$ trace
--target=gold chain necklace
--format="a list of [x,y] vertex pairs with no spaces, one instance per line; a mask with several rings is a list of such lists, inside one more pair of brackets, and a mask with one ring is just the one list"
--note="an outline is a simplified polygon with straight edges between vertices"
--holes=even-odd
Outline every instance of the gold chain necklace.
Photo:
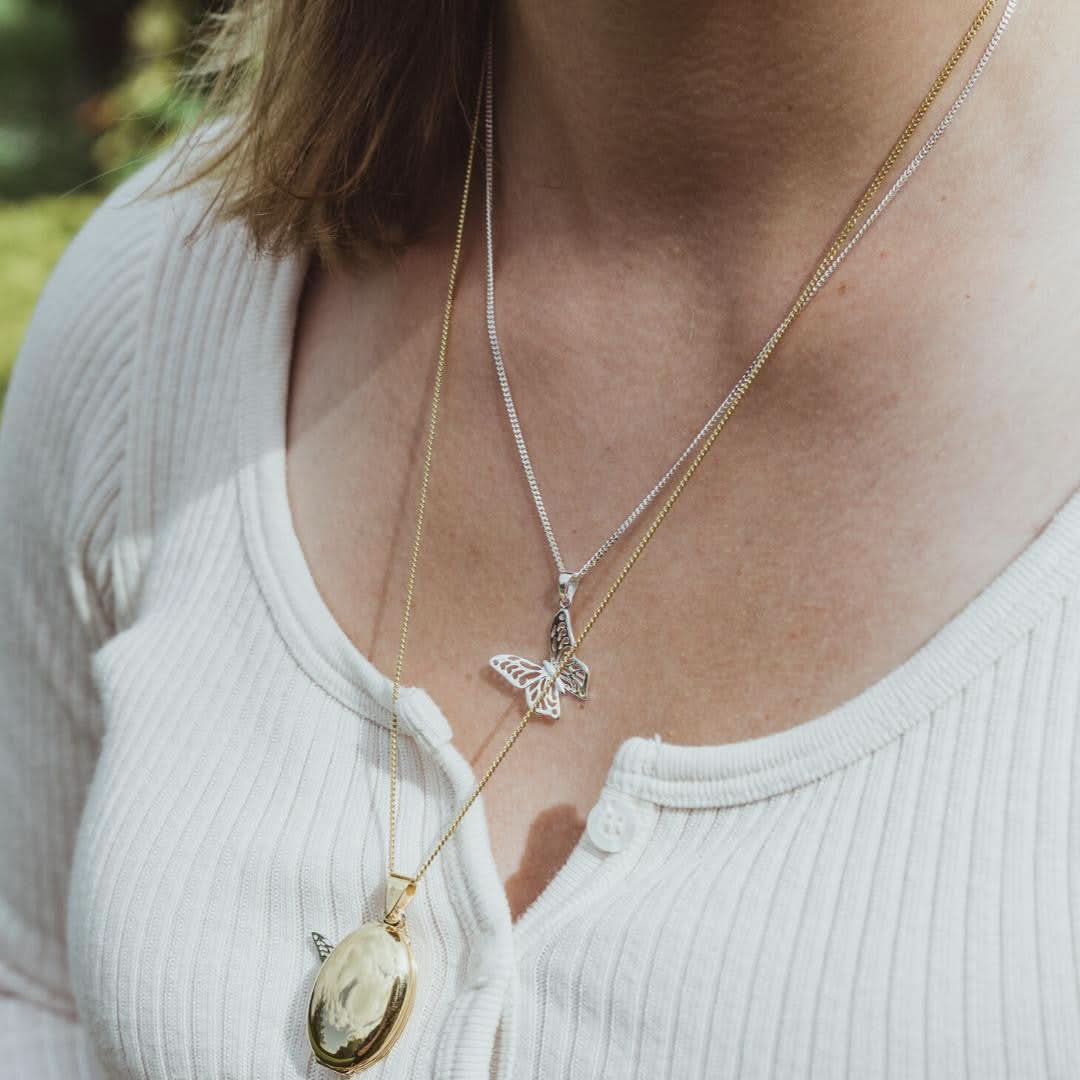
[[796,319],[940,137],[977,80],[1006,26],[1018,0],[1010,0],[992,39],[960,96],[916,157],[856,233],[856,226],[997,1],[985,0],[981,8],[779,326],[728,396],[727,405],[581,630],[545,668],[546,681],[419,869],[411,877],[395,871],[398,745],[397,710],[427,504],[442,388],[487,66],[491,63],[490,33],[474,113],[447,288],[430,409],[391,702],[389,781],[389,850],[385,913],[381,920],[366,923],[333,946],[320,933],[312,932],[322,963],[311,992],[308,1013],[308,1037],[317,1062],[343,1075],[357,1072],[385,1058],[400,1037],[411,1012],[418,974],[403,915],[418,885],[528,723],[547,690],[556,683],[697,470],[762,367]]

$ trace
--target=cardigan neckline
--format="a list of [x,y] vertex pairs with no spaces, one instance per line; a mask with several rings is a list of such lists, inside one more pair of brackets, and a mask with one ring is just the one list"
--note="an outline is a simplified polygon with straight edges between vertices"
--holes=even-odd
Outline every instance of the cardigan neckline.
[[[755,738],[714,745],[671,744],[641,734],[628,737],[616,748],[606,785],[657,804],[687,808],[732,806],[768,798],[811,783],[880,749],[926,719],[1032,627],[1044,611],[1080,580],[1080,492],[1077,488],[1038,534],[971,600],[904,661],[858,693],[828,711],[783,730]],[[261,259],[240,332],[238,367],[237,479],[247,552],[275,625],[294,658],[312,680],[354,712],[388,727],[393,683],[349,638],[318,590],[293,525],[285,474],[286,407],[299,302],[310,259],[305,254],[279,259]],[[442,710],[421,686],[401,686],[398,709],[402,732],[434,747],[451,742],[453,732]]]

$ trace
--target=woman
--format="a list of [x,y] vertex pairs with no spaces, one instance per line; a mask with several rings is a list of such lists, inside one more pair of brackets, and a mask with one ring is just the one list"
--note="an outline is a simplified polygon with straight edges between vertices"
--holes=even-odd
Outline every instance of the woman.
[[[251,1],[216,39],[221,118],[122,187],[76,238],[46,289],[16,365],[1,435],[4,1075],[222,1079],[321,1076],[361,1065],[385,1077],[1059,1077],[1080,1075],[1080,491],[1077,198],[1080,9],[1035,3],[761,4],[499,4],[492,50],[492,274],[485,259],[482,99],[486,7]],[[961,105],[893,199],[804,304],[717,438],[691,439],[783,320],[935,77],[974,24],[960,57],[863,210],[872,210],[960,96]],[[688,444],[697,448],[591,567],[586,565]],[[452,307],[444,312],[470,146],[474,163]],[[530,704],[530,722],[465,816],[457,815]],[[677,498],[594,625],[591,616],[672,494]],[[684,487],[678,479],[706,442],[710,451]]]

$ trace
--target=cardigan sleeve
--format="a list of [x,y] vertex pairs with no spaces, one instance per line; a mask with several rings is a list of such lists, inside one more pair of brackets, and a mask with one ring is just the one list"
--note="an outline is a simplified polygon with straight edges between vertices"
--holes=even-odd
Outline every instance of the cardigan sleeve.
[[115,632],[117,524],[122,503],[128,406],[157,219],[153,201],[128,201],[149,172],[144,167],[97,208],[61,258],[40,297],[14,366],[0,424],[0,1072],[5,1077],[75,1080],[98,1075],[91,1040],[75,1009],[66,950],[67,893],[77,830],[102,741],[102,711],[92,676],[91,655]]

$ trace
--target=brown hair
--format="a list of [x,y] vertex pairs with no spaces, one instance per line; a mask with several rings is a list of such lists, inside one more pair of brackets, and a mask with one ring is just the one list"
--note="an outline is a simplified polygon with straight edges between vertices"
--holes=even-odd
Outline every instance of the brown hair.
[[237,0],[227,13],[211,15],[203,26],[201,57],[185,78],[185,85],[209,91],[197,126],[187,138],[190,146],[207,116],[228,118],[198,165],[174,189],[211,176],[219,182],[207,213],[246,222],[259,249],[280,255],[310,246],[329,261],[381,254],[412,242],[441,215],[449,192],[460,186],[491,0]]

